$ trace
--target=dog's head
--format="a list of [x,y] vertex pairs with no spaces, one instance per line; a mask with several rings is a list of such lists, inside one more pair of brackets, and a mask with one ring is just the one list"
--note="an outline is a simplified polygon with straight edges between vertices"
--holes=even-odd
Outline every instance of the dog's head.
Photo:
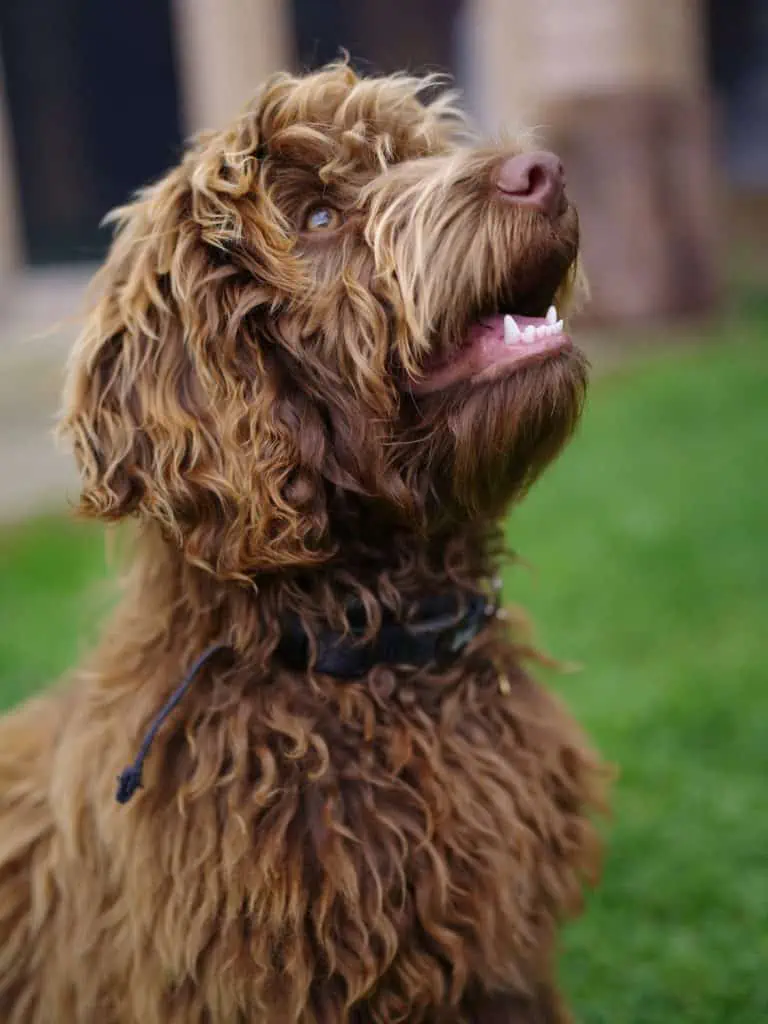
[[302,78],[281,75],[269,81],[243,116],[228,130],[200,137],[179,166],[114,214],[118,232],[100,279],[100,297],[71,356],[63,429],[72,439],[83,476],[83,511],[112,520],[133,513],[157,520],[190,560],[224,577],[322,562],[343,542],[385,525],[427,533],[500,512],[561,448],[576,423],[584,392],[584,361],[557,322],[577,276],[578,226],[555,158],[509,145],[481,146],[471,140],[449,97],[423,98],[435,85],[401,76],[361,80],[347,66],[335,66]]

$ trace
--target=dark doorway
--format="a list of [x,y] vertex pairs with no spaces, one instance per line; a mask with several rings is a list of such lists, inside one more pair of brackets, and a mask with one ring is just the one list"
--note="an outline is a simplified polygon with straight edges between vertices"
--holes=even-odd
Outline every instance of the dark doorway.
[[768,0],[710,0],[707,5],[709,64],[712,85],[718,102],[720,127],[726,165],[731,180],[734,184],[764,189],[768,183],[768,134],[765,130],[768,121]]
[[294,0],[292,4],[300,64],[303,69],[309,69],[338,58],[343,47],[349,51],[353,64],[366,71],[387,73],[398,70],[455,72],[454,24],[463,0],[410,0],[406,3],[397,3],[387,0]]
[[0,7],[0,45],[9,109],[27,253],[31,263],[100,259],[109,236],[98,224],[108,209],[126,200],[133,190],[157,176],[177,159],[180,142],[179,107],[169,0],[2,0]]

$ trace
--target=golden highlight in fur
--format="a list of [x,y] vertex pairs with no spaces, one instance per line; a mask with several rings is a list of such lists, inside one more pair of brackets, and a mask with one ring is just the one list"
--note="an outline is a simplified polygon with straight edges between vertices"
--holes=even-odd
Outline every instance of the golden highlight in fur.
[[[82,472],[81,512],[107,521],[136,520],[135,552],[122,599],[96,650],[65,684],[0,720],[0,1020],[5,1024],[354,1024],[567,1021],[555,984],[556,932],[597,870],[598,844],[591,816],[601,805],[602,769],[564,709],[525,671],[526,649],[502,621],[493,621],[447,666],[379,665],[355,681],[285,667],[276,652],[285,615],[298,615],[306,630],[344,629],[350,600],[361,602],[373,634],[384,616],[404,617],[422,595],[482,590],[502,559],[499,518],[564,446],[579,419],[586,384],[585,361],[572,345],[511,370],[423,394],[418,383],[466,352],[466,331],[489,313],[512,310],[541,317],[552,300],[561,308],[578,281],[578,223],[570,204],[553,221],[532,208],[498,200],[494,171],[516,146],[479,144],[436,81],[397,76],[365,79],[337,64],[305,77],[275,76],[232,127],[199,137],[178,167],[113,215],[117,235],[98,281],[94,306],[71,355],[62,424]],[[156,739],[139,793],[127,807],[114,800],[115,777],[132,757],[148,724],[197,656],[213,642],[230,648],[210,661]]]

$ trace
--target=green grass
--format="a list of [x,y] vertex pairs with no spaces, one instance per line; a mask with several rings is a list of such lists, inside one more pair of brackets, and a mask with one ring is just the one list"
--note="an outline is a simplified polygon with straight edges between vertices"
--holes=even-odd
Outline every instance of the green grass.
[[[768,724],[768,463],[768,310],[761,300],[715,346],[648,356],[641,365],[597,383],[579,438],[510,520],[510,541],[536,568],[510,572],[506,593],[532,610],[542,644],[556,656],[582,662],[583,672],[554,681],[609,759],[619,765],[604,884],[590,899],[586,916],[567,931],[563,978],[584,1024],[755,1024],[768,1018]],[[104,597],[88,585],[105,576],[103,547],[99,531],[54,520],[25,524],[0,535],[0,703],[11,704],[70,664],[94,628]]]
[[604,882],[590,900],[586,917],[568,932],[562,975],[583,1020],[589,1024],[692,1022],[699,1024],[753,1024],[768,1019],[768,641],[768,336],[757,321],[742,328],[742,342],[657,358],[628,376],[601,382],[573,448],[511,518],[509,538],[536,569],[510,575],[508,593],[533,612],[543,644],[557,656],[582,662],[585,671],[560,680],[559,687],[619,771]]
[[64,519],[39,519],[0,530],[0,708],[10,706],[52,680],[75,661],[95,635],[102,610],[108,602],[106,587],[98,584],[109,577],[103,531],[97,527]]

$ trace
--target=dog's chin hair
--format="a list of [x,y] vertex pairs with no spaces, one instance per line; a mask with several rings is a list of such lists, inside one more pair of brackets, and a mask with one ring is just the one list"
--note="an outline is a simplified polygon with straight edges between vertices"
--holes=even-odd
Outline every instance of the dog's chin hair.
[[446,419],[453,446],[451,481],[452,497],[468,514],[487,517],[501,514],[510,501],[520,498],[569,441],[579,422],[586,394],[588,366],[585,356],[578,349],[570,349],[542,363],[525,367],[510,375],[473,387],[468,393],[447,398]]

